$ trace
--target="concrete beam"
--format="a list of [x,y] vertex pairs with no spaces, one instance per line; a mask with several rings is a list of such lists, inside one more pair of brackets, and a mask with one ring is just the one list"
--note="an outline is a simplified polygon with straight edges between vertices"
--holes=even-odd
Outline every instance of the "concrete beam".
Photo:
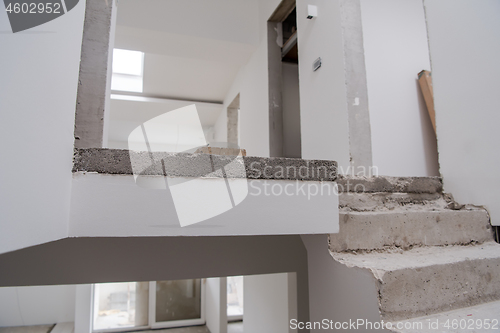
[[239,139],[238,124],[238,113],[239,109],[237,108],[228,108],[227,111],[227,141],[228,143],[233,145],[238,146],[239,142],[238,137]]
[[[293,159],[289,158],[242,157],[218,155],[156,152],[152,153],[113,149],[75,149],[73,172],[94,172],[106,174],[133,174],[133,169],[131,163],[131,157],[137,163],[152,164],[151,159],[156,162],[145,171],[144,175],[164,175],[163,163],[170,177],[200,177],[266,179],[301,180],[306,181],[335,181],[337,177],[337,163],[333,161]],[[240,161],[239,165],[244,164],[245,168],[235,167],[233,161]],[[225,176],[221,171],[221,167],[225,167]]]
[[109,81],[108,76],[110,60],[109,54],[111,33],[112,28],[113,8],[116,5],[114,0],[104,1],[98,1],[86,0],[86,6],[79,77],[75,118],[75,147],[80,148],[97,148],[103,146],[104,132],[105,113],[108,85]]
[[364,54],[363,33],[361,19],[361,8],[359,0],[340,0],[344,52],[346,88],[349,130],[349,140],[351,163],[355,175],[364,168],[368,168],[372,166],[372,154],[371,137],[370,118],[368,104],[368,96],[366,70]]
[[269,131],[270,157],[283,157],[283,114],[282,91],[282,73],[281,48],[277,43],[278,34],[275,29],[278,29],[278,23],[274,22],[267,22],[268,57],[269,99]]

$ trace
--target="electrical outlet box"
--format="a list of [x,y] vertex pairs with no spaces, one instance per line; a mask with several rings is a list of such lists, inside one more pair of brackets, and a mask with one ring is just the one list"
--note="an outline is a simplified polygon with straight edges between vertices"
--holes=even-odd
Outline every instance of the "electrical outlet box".
[[321,57],[317,58],[313,63],[313,71],[317,71],[321,66],[322,65],[322,61]]
[[312,19],[318,16],[318,11],[317,6],[313,5],[308,5],[307,9],[308,13],[307,19]]

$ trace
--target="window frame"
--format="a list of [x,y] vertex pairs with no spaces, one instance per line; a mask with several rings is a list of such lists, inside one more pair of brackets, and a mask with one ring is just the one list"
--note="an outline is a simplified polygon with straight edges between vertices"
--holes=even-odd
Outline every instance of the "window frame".
[[192,326],[205,325],[206,323],[205,306],[206,280],[204,277],[201,281],[200,299],[201,305],[201,314],[200,318],[183,320],[177,320],[161,322],[156,322],[156,281],[149,281],[148,308],[148,325],[136,326],[130,326],[119,328],[98,329],[94,329],[94,323],[96,307],[95,300],[95,284],[91,284],[91,318],[90,329],[91,333],[111,333],[132,332],[142,330],[146,330]]

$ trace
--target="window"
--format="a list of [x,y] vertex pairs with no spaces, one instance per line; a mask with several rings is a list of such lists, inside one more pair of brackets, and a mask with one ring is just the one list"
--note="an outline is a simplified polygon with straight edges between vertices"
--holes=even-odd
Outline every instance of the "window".
[[200,325],[205,324],[204,309],[204,285],[201,279],[190,279],[186,280],[112,283],[94,284],[93,327],[93,332],[119,332],[131,331],[139,329],[177,327],[183,326]]
[[113,52],[112,75],[111,86],[111,90],[115,90],[133,92],[143,92],[143,77],[144,57],[144,53],[139,51],[134,51],[119,49],[114,49]]

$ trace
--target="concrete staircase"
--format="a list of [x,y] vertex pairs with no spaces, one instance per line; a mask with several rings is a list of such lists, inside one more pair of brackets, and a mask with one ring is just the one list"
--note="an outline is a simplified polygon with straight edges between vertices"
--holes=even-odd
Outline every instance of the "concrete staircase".
[[[442,194],[439,178],[400,178],[378,177],[373,179],[339,179],[339,187],[350,181],[352,185],[348,191],[346,186],[340,196],[340,233],[330,235],[329,246],[332,258],[345,266],[369,271],[373,277],[378,294],[378,301],[381,320],[392,323],[412,321],[423,323],[422,327],[407,329],[388,329],[394,332],[480,332],[477,325],[472,330],[442,326],[446,324],[446,319],[463,317],[463,313],[467,313],[466,319],[476,319],[491,312],[492,319],[500,320],[500,293],[500,245],[495,242],[487,211],[483,208],[455,203],[451,195]],[[428,326],[431,320],[438,320],[441,326],[437,330]],[[500,331],[500,321],[497,326]]]

